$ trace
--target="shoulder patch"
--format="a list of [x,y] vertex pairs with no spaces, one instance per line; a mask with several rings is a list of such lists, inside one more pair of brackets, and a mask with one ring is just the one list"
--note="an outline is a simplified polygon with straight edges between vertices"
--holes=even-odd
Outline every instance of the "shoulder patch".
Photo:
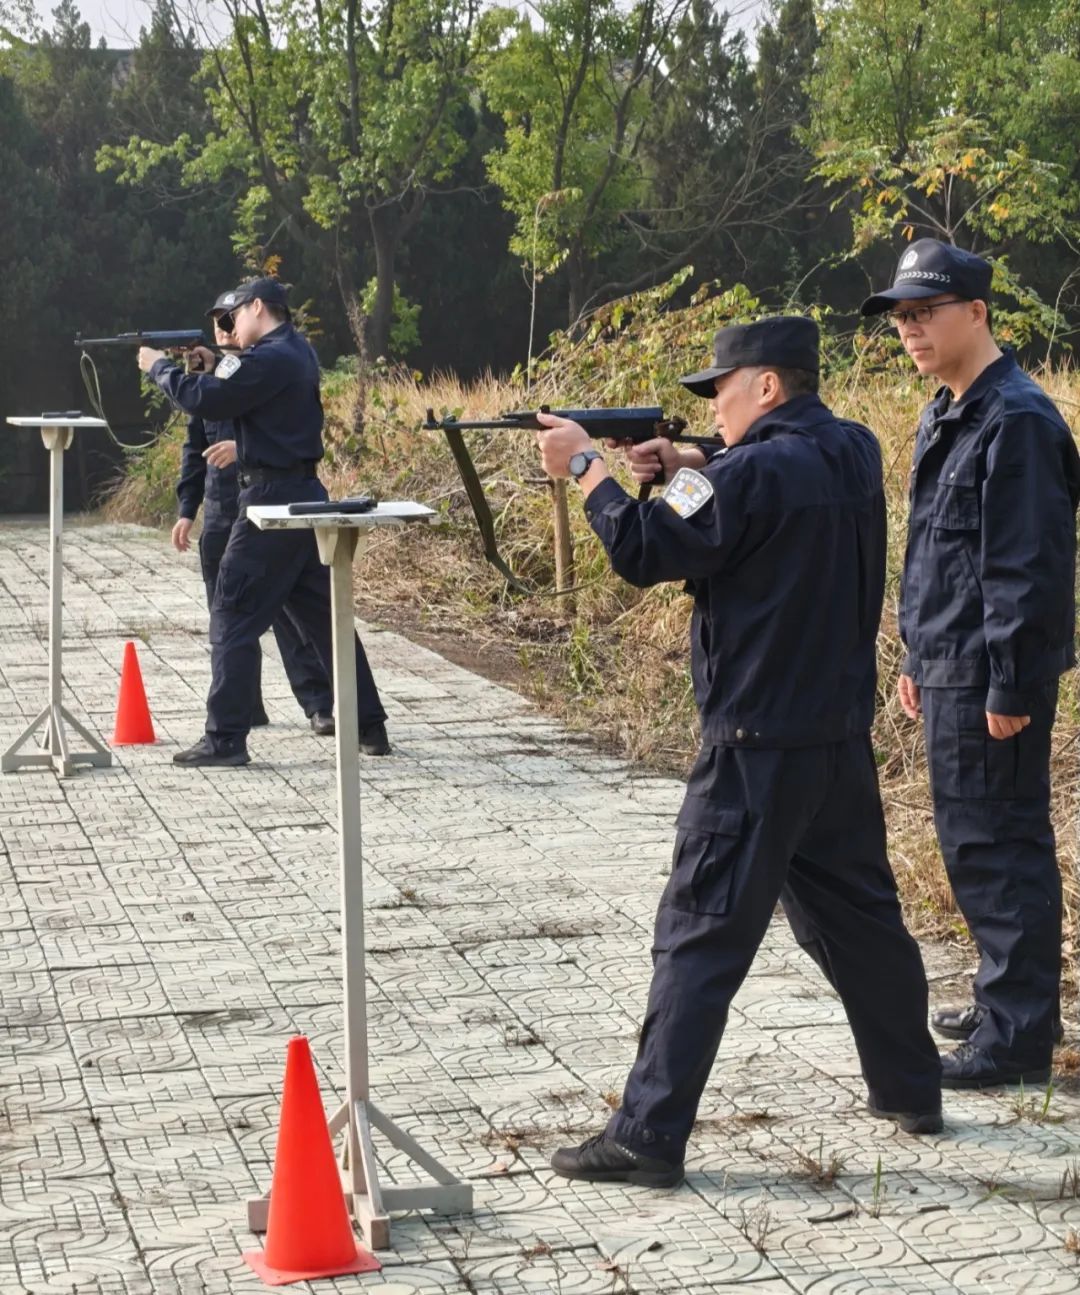
[[225,354],[216,367],[213,375],[222,379],[227,379],[236,373],[241,366],[241,361],[236,355],[230,354]]
[[714,489],[706,477],[698,471],[683,466],[664,490],[661,497],[683,519],[689,518],[703,507],[714,496]]

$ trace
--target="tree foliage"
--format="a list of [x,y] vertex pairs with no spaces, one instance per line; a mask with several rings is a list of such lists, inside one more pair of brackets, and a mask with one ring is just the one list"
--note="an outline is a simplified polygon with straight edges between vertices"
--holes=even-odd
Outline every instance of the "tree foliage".
[[[1063,346],[1080,318],[1080,0],[769,0],[756,27],[739,26],[714,0],[533,0],[523,9],[460,0],[214,0],[225,20],[211,26],[195,0],[158,0],[133,52],[95,47],[74,0],[63,0],[43,25],[29,0],[0,0],[0,215],[7,235],[0,286],[0,334],[6,359],[0,396],[10,410],[80,403],[71,334],[196,323],[216,294],[249,271],[271,268],[293,287],[325,362],[361,350],[429,370],[512,369],[557,326],[575,325],[583,338],[618,298],[675,282],[668,308],[683,307],[704,283],[744,287],[761,309],[833,307],[839,319],[888,276],[905,239],[932,233],[988,254],[1012,310],[995,312],[1001,333],[1023,345],[1039,331]],[[143,416],[125,358],[103,367],[121,422]]]

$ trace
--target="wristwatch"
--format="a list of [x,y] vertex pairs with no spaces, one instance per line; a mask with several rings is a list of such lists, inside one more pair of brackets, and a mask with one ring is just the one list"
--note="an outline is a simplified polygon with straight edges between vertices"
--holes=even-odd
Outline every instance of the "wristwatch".
[[595,449],[589,449],[584,451],[578,452],[571,456],[568,463],[570,474],[576,482],[588,471],[591,464],[594,460],[603,459],[603,455]]

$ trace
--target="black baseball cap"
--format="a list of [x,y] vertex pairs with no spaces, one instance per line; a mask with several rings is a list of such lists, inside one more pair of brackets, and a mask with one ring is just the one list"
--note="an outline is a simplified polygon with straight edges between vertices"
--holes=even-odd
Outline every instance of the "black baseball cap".
[[234,289],[219,295],[211,309],[205,314],[216,317],[223,313],[227,313],[248,302],[258,299],[284,310],[288,316],[290,313],[286,286],[276,279],[263,277],[242,284]]
[[880,314],[890,309],[897,301],[912,300],[950,293],[963,299],[989,301],[991,295],[992,267],[986,260],[972,253],[935,239],[925,238],[914,242],[900,258],[892,287],[870,297],[862,304],[861,312],[865,317]]
[[715,380],[741,367],[764,365],[818,372],[820,365],[820,338],[818,326],[811,319],[801,316],[780,316],[744,325],[735,325],[719,330],[714,337],[713,367],[678,379],[681,384],[697,396],[710,399],[715,393]]

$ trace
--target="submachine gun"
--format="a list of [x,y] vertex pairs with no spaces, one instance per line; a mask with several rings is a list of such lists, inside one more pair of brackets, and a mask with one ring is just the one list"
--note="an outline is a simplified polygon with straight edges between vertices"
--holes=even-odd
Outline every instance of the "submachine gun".
[[[723,447],[721,438],[687,435],[687,420],[677,416],[666,417],[660,407],[641,407],[562,410],[543,405],[537,410],[508,411],[495,420],[460,420],[451,416],[436,420],[433,409],[428,409],[424,429],[444,432],[470,502],[481,535],[486,559],[518,590],[525,588],[498,552],[494,520],[478,474],[462,435],[465,430],[542,430],[537,413],[549,414],[578,423],[593,440],[613,440],[638,444],[661,437],[671,441],[709,447]],[[646,500],[653,485],[662,484],[663,476],[639,487],[639,499]]]
[[187,330],[140,330],[109,337],[85,338],[78,333],[74,340],[75,346],[83,350],[102,348],[132,347],[136,348],[144,346],[163,351],[186,351],[198,346],[207,346],[211,349],[219,350],[213,342],[209,341],[201,329]]
[[217,354],[237,348],[223,348],[207,337],[201,329],[183,329],[179,330],[141,330],[105,337],[86,338],[76,333],[74,344],[80,351],[80,372],[93,412],[106,423],[109,435],[121,448],[130,449],[119,441],[109,426],[104,410],[97,368],[90,354],[91,350],[124,348],[135,349],[144,346],[165,352],[180,353],[189,351],[196,347],[205,347]]

